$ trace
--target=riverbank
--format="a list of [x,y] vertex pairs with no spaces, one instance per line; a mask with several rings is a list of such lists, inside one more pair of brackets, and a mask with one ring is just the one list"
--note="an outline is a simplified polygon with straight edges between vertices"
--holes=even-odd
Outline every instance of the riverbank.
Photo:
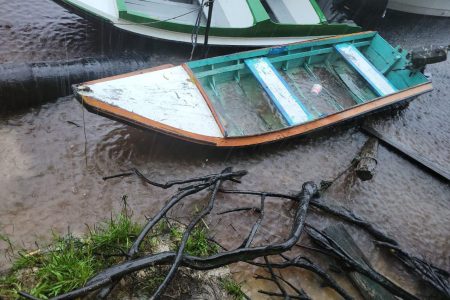
[[[122,194],[128,194],[130,206],[139,218],[154,214],[163,204],[171,192],[148,189],[127,179],[122,181],[104,182],[101,177],[137,167],[157,179],[183,178],[214,172],[230,165],[249,170],[250,174],[240,188],[260,188],[277,191],[290,191],[306,180],[317,181],[334,178],[356,155],[367,137],[355,127],[342,127],[304,138],[299,138],[276,144],[246,149],[230,150],[218,150],[192,145],[159,135],[142,131],[90,114],[85,114],[79,104],[67,97],[51,103],[13,115],[0,117],[0,149],[2,176],[0,187],[3,191],[0,200],[0,232],[11,237],[13,243],[30,247],[37,241],[51,240],[50,229],[61,234],[67,232],[68,225],[75,235],[85,231],[85,223],[92,225],[120,210]],[[422,255],[443,269],[450,269],[450,235],[448,228],[450,221],[450,187],[393,152],[380,146],[377,174],[371,182],[361,183],[350,176],[342,178],[329,192],[325,201],[350,207],[367,220],[380,225],[383,230],[398,237],[401,245],[416,255]],[[0,58],[4,62],[39,61],[90,56],[133,48],[151,56],[154,64],[181,63],[188,58],[190,47],[114,34],[104,36],[102,30],[46,1],[29,0],[18,3],[2,0]],[[445,168],[450,170],[450,125],[447,120],[450,113],[448,82],[450,78],[450,61],[440,65],[432,66],[428,69],[433,75],[434,91],[415,100],[407,109],[369,119],[372,126]],[[391,43],[411,47],[433,43],[444,44],[450,39],[450,24],[448,19],[389,14],[379,30]],[[395,271],[372,246],[364,249],[376,269],[390,274],[400,282],[407,284],[404,273]],[[268,220],[267,236],[273,238],[280,234],[280,224],[284,224],[284,217],[274,216]],[[305,273],[300,280],[303,287],[318,297],[325,296],[318,289],[315,279]],[[237,265],[232,270],[238,283],[251,276],[254,271],[252,267]],[[235,217],[225,221],[238,228],[248,229],[249,223],[245,218]],[[355,237],[359,244],[366,245],[371,238],[356,232]],[[257,290],[260,283],[248,280],[245,284]],[[315,217],[310,221],[327,226],[327,222]],[[289,207],[279,207],[283,215],[289,213]],[[6,250],[8,245],[0,242],[0,250]],[[178,215],[183,216],[183,209],[178,209]],[[244,198],[239,200],[244,205],[248,200]],[[74,122],[82,127],[75,126],[67,121]]]

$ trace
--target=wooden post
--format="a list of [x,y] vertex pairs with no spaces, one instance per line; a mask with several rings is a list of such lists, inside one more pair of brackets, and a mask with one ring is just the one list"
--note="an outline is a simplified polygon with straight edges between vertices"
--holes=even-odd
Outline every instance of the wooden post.
[[379,143],[378,138],[370,137],[366,142],[362,148],[358,158],[358,163],[356,167],[356,173],[357,177],[364,181],[371,180],[375,174],[377,165],[377,161],[378,147]]
[[206,58],[208,54],[208,50],[209,34],[211,25],[213,9],[214,4],[214,0],[207,0],[208,2],[208,12],[207,21],[204,39],[204,54],[205,58]]

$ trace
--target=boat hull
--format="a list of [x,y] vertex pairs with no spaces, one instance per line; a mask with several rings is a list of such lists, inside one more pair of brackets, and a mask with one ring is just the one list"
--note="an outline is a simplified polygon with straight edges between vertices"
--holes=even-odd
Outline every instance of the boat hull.
[[334,126],[341,125],[396,106],[400,106],[415,99],[417,97],[432,90],[431,82],[409,90],[398,93],[385,98],[361,105],[340,113],[305,124],[270,133],[252,136],[229,138],[225,138],[204,136],[181,130],[167,126],[161,123],[143,119],[137,114],[131,113],[120,108],[108,105],[93,98],[78,95],[77,99],[88,111],[117,121],[131,126],[164,134],[189,142],[215,147],[224,148],[245,147],[273,143],[282,140],[306,135]]
[[[286,44],[311,40],[338,34],[354,33],[360,31],[360,27],[355,25],[335,24],[323,24],[291,26],[280,26],[267,21],[265,25],[270,29],[267,34],[263,35],[254,33],[260,31],[259,27],[252,31],[244,28],[216,28],[222,35],[214,34],[215,27],[213,28],[208,38],[208,44],[215,46],[263,47],[268,47],[282,44]],[[174,25],[167,21],[167,27],[159,24],[142,20],[134,22],[120,17],[119,9],[116,0],[98,0],[94,1],[86,0],[51,0],[84,18],[99,22],[105,23],[122,31],[128,32],[142,36],[157,39],[192,44],[192,37],[193,27],[189,26],[187,30],[175,30],[169,29]],[[205,36],[200,32],[197,39],[197,44],[203,44]],[[241,30],[242,34],[235,34]],[[144,25],[138,24],[141,22],[146,24]],[[315,34],[306,34],[313,32]],[[287,27],[291,28],[286,31]]]
[[394,10],[410,13],[426,15],[445,17],[450,17],[450,1],[446,0],[430,0],[426,1],[420,0],[390,0],[388,4],[388,8]]

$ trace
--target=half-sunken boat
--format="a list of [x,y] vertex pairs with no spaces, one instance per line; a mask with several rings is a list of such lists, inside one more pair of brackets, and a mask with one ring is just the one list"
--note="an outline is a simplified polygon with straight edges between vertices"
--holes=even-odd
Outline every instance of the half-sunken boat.
[[428,59],[426,53],[412,54],[399,47],[394,48],[375,32],[360,33],[251,51],[194,61],[178,66],[167,65],[81,84],[74,87],[78,100],[91,112],[140,127],[164,133],[188,141],[220,147],[231,147],[246,146],[272,142],[307,133],[370,113],[413,98],[432,89],[432,84],[422,72],[426,63],[446,57],[446,48],[432,50],[434,54],[441,51],[441,56]]
[[[243,46],[269,46],[283,44],[339,34],[347,34],[361,31],[360,27],[349,19],[348,13],[344,9],[331,7],[333,0],[215,0],[212,7],[208,42],[210,45]],[[197,35],[197,43],[203,43],[207,30],[208,20],[210,15],[209,6],[210,0],[52,0],[84,17],[105,22],[120,29],[137,34],[160,39],[191,43]],[[371,17],[375,14],[372,6],[364,10],[358,6],[358,12],[365,12],[366,17]]]

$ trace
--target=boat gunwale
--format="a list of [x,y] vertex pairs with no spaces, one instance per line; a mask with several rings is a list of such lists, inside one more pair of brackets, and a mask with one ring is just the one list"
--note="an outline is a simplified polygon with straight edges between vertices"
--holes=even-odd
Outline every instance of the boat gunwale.
[[[342,42],[348,42],[356,40],[350,38],[358,36],[360,40],[361,39],[371,38],[375,37],[379,33],[376,31],[364,31],[355,33],[340,35],[325,37],[314,39],[291,43],[282,44],[275,46],[271,46],[254,49],[226,55],[216,56],[216,57],[197,60],[186,63],[189,68],[195,68],[202,67],[208,65],[207,61],[213,61],[209,64],[224,62],[220,60],[226,59],[229,60],[236,60],[253,57],[265,55],[269,54],[270,49],[287,47],[286,51],[301,49],[301,47],[297,48],[295,46],[313,42],[317,44],[313,47],[325,45],[331,40],[337,40],[342,39]],[[251,53],[256,53],[254,56],[245,56]]]

